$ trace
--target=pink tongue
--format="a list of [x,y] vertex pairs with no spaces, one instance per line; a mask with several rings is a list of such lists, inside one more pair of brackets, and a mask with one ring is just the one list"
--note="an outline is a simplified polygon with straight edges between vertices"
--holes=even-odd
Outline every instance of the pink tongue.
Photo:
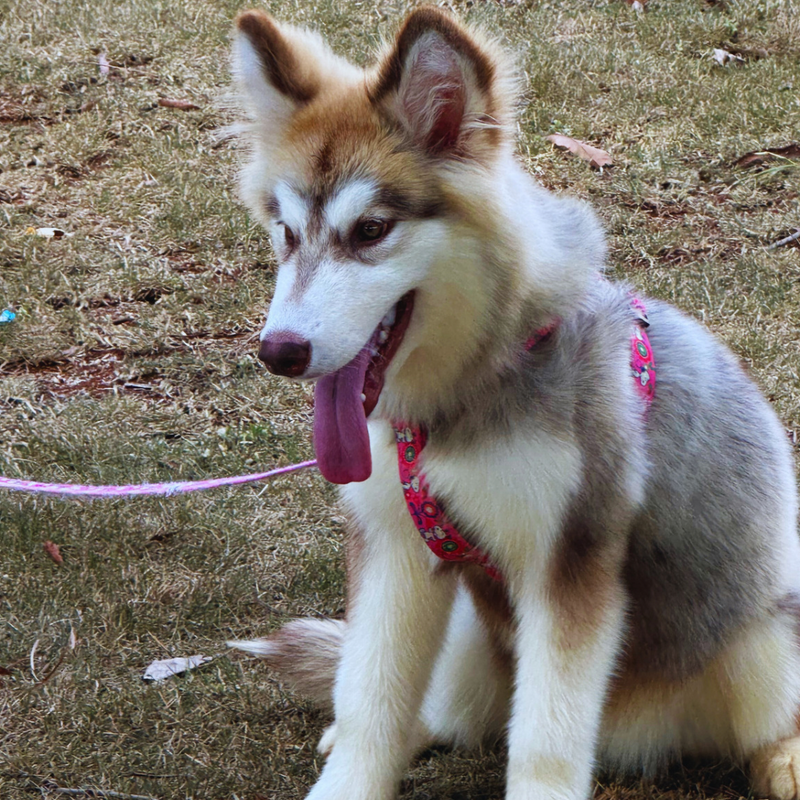
[[320,378],[315,385],[315,410],[313,440],[320,471],[329,482],[340,484],[364,481],[371,475],[371,457],[367,424],[361,395],[363,391],[365,376],[370,359],[370,347],[364,347],[354,359],[338,371]]

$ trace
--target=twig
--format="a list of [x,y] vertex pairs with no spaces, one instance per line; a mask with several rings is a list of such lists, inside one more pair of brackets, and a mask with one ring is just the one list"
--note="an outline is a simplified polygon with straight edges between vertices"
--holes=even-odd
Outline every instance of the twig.
[[36,673],[35,669],[34,660],[36,651],[39,644],[39,639],[36,639],[31,649],[29,656],[30,669],[33,679],[38,682],[39,679]]
[[48,682],[55,674],[64,662],[66,656],[66,652],[62,651],[62,652],[57,662],[53,668],[42,678],[34,685],[34,688],[41,686]]
[[768,246],[768,250],[773,250],[779,247],[783,246],[799,239],[800,239],[800,228],[796,232]]
[[158,800],[151,796],[136,795],[123,793],[110,790],[102,790],[91,787],[77,788],[64,788],[56,785],[49,781],[46,781],[43,786],[47,791],[66,796],[77,797],[97,798],[100,799],[104,798],[118,800]]

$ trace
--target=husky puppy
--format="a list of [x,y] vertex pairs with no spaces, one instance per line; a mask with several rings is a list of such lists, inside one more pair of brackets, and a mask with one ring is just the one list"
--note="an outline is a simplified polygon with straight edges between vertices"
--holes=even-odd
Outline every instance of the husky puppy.
[[[334,55],[319,37],[252,9],[238,16],[233,63],[251,116],[245,131],[252,151],[240,182],[247,205],[270,231],[280,268],[259,351],[271,372],[316,383],[315,444],[321,472],[337,484],[351,521],[348,558],[349,599],[346,621],[296,620],[266,640],[234,643],[266,658],[297,688],[334,707],[335,721],[320,743],[328,758],[309,800],[391,800],[413,753],[432,742],[471,745],[505,732],[508,741],[507,800],[586,799],[595,765],[650,771],[683,754],[723,754],[750,764],[755,792],[782,800],[797,798],[800,781],[800,648],[798,641],[800,570],[795,476],[782,424],[732,354],[695,321],[660,301],[644,299],[657,377],[652,403],[641,394],[631,373],[632,292],[603,278],[604,236],[594,214],[580,202],[551,195],[533,182],[514,156],[512,71],[494,44],[433,6],[413,10],[372,69],[363,70]],[[407,500],[398,472],[398,443],[407,431],[425,430],[424,482],[454,528],[491,563],[495,575],[477,563],[441,561],[425,544]]]

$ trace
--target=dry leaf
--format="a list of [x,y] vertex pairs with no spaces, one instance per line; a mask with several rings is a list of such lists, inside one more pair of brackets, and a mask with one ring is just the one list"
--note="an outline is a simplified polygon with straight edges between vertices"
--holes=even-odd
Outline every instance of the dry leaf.
[[57,564],[63,564],[63,558],[60,553],[60,550],[58,545],[48,540],[42,545],[45,552],[50,558],[54,562]]
[[613,165],[613,160],[607,152],[570,137],[558,134],[554,134],[546,137],[548,141],[552,142],[556,147],[566,149],[589,163],[592,167],[599,168]]
[[99,70],[102,75],[108,75],[110,71],[110,65],[108,61],[105,53],[100,53],[98,56],[98,62]]
[[745,59],[741,56],[733,53],[721,48],[715,48],[713,52],[713,59],[723,66],[729,63],[743,63]]
[[77,637],[75,632],[74,627],[71,626],[70,630],[69,643],[69,650],[75,650],[77,646]]
[[159,98],[158,105],[163,107],[174,108],[182,110],[199,110],[199,106],[188,101],[166,98]]
[[207,657],[202,655],[197,655],[186,658],[181,657],[154,661],[147,668],[143,676],[144,680],[159,682],[168,678],[198,667],[212,660],[211,657]]
[[69,233],[61,229],[45,227],[41,228],[28,227],[26,230],[26,235],[36,235],[45,238],[53,238],[58,239],[66,237],[70,237],[74,235],[73,233]]
[[800,159],[800,143],[793,143],[783,147],[773,148],[766,148],[762,150],[750,152],[742,156],[734,162],[734,165],[740,167],[747,167],[760,164],[773,159],[775,156],[792,159]]

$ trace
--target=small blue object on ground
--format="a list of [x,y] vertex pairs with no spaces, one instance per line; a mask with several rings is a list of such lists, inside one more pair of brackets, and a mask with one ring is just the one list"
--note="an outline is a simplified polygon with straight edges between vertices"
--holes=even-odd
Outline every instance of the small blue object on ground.
[[0,325],[9,323],[14,321],[16,317],[15,312],[9,309],[4,309],[0,314]]

